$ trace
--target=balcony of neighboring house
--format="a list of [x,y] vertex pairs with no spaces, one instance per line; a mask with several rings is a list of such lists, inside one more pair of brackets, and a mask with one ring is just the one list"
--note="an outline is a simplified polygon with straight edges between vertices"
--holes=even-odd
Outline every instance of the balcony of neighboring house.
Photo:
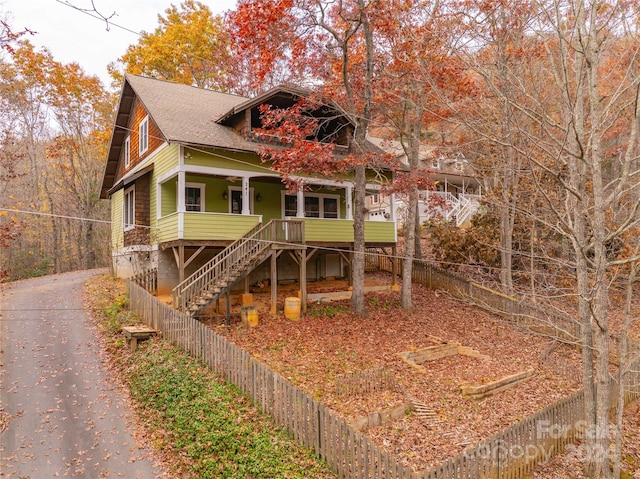
[[[453,223],[459,227],[467,227],[471,219],[478,211],[482,197],[479,185],[475,182],[461,182],[457,183],[451,182],[449,178],[443,177],[441,181],[436,181],[437,190],[424,190],[419,192],[419,198],[418,202],[420,223],[441,219]],[[395,203],[399,225],[404,224],[407,213],[407,205],[405,200],[399,196]]]

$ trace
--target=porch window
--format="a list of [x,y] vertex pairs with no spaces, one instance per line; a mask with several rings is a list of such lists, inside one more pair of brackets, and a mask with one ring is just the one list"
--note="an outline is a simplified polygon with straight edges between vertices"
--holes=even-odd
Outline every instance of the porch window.
[[[304,194],[304,216],[310,218],[320,218],[335,219],[339,218],[339,196],[332,195]],[[297,217],[297,195],[284,195],[284,217]]]
[[123,226],[124,230],[132,230],[135,226],[135,189],[133,186],[124,191],[123,212]]
[[139,126],[139,155],[141,155],[147,151],[149,144],[149,138],[148,127],[149,123],[148,121],[148,117],[145,117],[141,122]]
[[205,185],[197,183],[187,183],[185,189],[185,211],[204,212],[204,197]]
[[305,207],[304,209],[305,213],[305,217],[319,218],[321,217],[320,212],[320,200],[318,197],[310,196],[305,196],[304,201]]
[[338,219],[338,202],[337,198],[329,197],[324,197],[323,200],[324,214],[324,218]]
[[284,200],[284,217],[297,217],[297,196],[293,195],[285,195]]
[[129,169],[130,165],[130,157],[131,159],[130,152],[130,136],[127,136],[124,143],[124,160],[125,168]]

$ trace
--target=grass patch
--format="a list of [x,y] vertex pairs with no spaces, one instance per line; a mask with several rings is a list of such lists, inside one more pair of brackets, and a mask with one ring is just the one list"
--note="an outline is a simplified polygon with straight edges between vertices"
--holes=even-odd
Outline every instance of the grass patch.
[[323,304],[317,304],[309,307],[306,313],[309,317],[315,318],[323,316],[333,318],[341,314],[347,313],[351,310],[347,306],[339,304],[331,304],[327,305]]
[[[112,361],[122,381],[129,389],[136,413],[144,430],[144,434],[165,468],[182,478],[296,478],[327,479],[334,477],[313,454],[300,446],[282,431],[277,429],[268,416],[260,412],[239,389],[224,382],[201,363],[158,337],[141,343],[135,352],[131,352],[121,337],[118,326],[135,320],[127,311],[121,298],[122,288],[112,287],[115,280],[105,277],[91,278],[85,289],[85,299],[101,306],[92,308],[105,335]],[[111,297],[111,302],[105,300],[105,296]]]

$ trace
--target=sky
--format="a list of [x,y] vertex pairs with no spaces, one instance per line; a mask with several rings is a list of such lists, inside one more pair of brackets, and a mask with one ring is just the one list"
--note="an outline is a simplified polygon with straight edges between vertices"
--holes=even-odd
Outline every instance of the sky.
[[[73,62],[78,63],[87,74],[98,76],[107,88],[111,82],[107,72],[107,65],[124,54],[128,46],[137,42],[139,38],[136,32],[146,31],[151,33],[158,25],[158,14],[164,14],[166,9],[173,4],[178,6],[182,0],[92,0],[33,0],[0,0],[0,18],[7,18],[14,32],[27,28],[38,33],[27,38],[37,47],[46,46],[57,61],[67,64]],[[200,0],[216,14],[234,8],[237,0]],[[80,8],[92,10],[92,2],[97,11],[107,16],[116,13],[110,20],[109,30],[104,21],[72,8],[67,4],[72,4]]]

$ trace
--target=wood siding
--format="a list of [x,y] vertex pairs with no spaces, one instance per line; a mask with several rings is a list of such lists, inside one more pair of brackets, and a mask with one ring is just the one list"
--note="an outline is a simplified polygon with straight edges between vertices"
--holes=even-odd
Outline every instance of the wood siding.
[[148,148],[141,156],[139,152],[139,126],[141,121],[149,115],[137,97],[132,108],[133,112],[127,127],[129,131],[130,145],[130,167],[125,169],[125,151],[123,147],[119,160],[116,175],[116,182],[123,177],[123,175],[133,170],[164,143],[161,131],[151,117],[149,117],[148,140]]
[[185,164],[191,166],[212,167],[265,174],[274,174],[275,172],[269,169],[270,163],[263,163],[257,154],[245,153],[222,150],[213,150],[209,153],[203,151],[193,150],[189,150],[191,158],[185,157]]
[[157,221],[157,227],[154,235],[157,242],[160,243],[176,240],[178,239],[178,213],[174,213],[163,217]]
[[141,244],[148,245],[150,242],[150,188],[151,174],[146,174],[136,180],[134,184],[135,190],[134,199],[135,197],[135,228],[124,231],[124,246],[141,245]]
[[234,241],[242,236],[253,227],[261,222],[261,217],[253,215],[238,215],[207,213],[184,213],[184,227],[185,235],[194,240],[207,240],[212,239],[230,241]]
[[[348,243],[353,242],[354,233],[352,220],[315,219],[309,218],[305,218],[305,240],[310,243],[317,242],[343,242]],[[394,222],[365,221],[365,241],[368,243],[396,243],[396,226]]]
[[[174,168],[179,165],[179,145],[168,145],[157,152],[153,159],[153,163],[154,167],[151,179],[149,200],[150,202],[150,218],[151,236],[150,241],[153,245],[158,243],[158,221],[159,219],[158,204],[159,185],[157,183],[158,179]],[[169,200],[175,204],[175,188],[172,194],[173,198]],[[166,198],[161,197],[161,201],[165,201]]]

